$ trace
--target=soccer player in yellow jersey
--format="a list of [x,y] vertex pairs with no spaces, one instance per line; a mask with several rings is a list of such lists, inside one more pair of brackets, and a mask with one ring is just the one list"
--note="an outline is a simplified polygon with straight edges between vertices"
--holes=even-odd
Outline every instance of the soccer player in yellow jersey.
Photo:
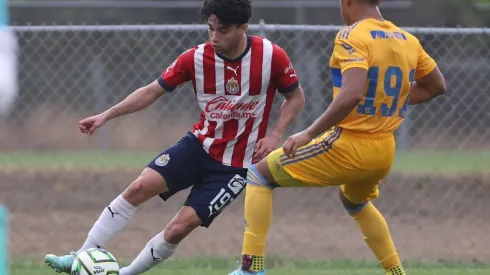
[[370,201],[378,197],[378,184],[389,173],[395,154],[395,139],[393,133],[404,119],[408,105],[426,102],[446,91],[445,81],[435,62],[424,50],[416,37],[383,19],[378,7],[380,0],[340,0],[342,15],[348,26],[337,34],[330,64],[333,83],[334,100],[324,114],[305,130],[288,138],[283,147],[274,151],[265,159],[249,168],[245,202],[246,229],[244,235],[241,267],[229,275],[256,274],[265,274],[263,261],[266,237],[272,217],[272,189],[276,187],[310,187],[339,186],[341,200],[347,211],[358,224],[366,242],[388,274],[397,275],[405,274],[393,242],[385,219]]

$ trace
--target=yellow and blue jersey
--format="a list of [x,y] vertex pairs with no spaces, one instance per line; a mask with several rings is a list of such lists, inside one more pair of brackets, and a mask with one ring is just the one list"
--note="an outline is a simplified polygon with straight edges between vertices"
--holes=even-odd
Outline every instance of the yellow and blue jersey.
[[361,102],[338,126],[344,129],[366,133],[373,133],[392,132],[398,128],[406,114],[412,82],[427,75],[436,68],[436,63],[424,50],[416,37],[398,27],[389,21],[381,21],[374,19],[365,19],[343,29],[337,35],[333,52],[330,62],[330,68],[332,76],[334,98],[339,93],[342,85],[342,74],[347,70],[353,68],[362,68],[368,71],[367,87],[364,98]]

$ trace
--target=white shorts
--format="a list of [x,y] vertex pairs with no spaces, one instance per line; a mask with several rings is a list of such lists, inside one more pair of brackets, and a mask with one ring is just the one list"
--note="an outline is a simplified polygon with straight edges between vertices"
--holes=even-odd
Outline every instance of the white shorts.
[[0,116],[9,114],[11,112],[19,93],[18,88],[18,45],[15,34],[12,29],[0,28]]

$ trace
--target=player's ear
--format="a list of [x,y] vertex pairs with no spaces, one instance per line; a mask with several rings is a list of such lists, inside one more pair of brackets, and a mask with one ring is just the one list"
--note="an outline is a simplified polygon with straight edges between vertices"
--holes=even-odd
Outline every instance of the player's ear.
[[238,28],[245,33],[247,32],[248,28],[248,24],[246,23],[244,24],[243,24]]

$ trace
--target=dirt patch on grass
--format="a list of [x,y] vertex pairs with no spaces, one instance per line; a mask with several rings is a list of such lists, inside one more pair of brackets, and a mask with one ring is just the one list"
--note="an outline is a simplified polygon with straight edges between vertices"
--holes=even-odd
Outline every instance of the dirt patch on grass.
[[[391,175],[381,186],[381,197],[374,202],[385,215],[402,258],[408,260],[439,260],[490,261],[490,251],[487,246],[490,241],[488,231],[490,227],[488,202],[490,198],[490,179],[483,175],[443,177],[439,176]],[[63,171],[33,172],[0,172],[0,199],[11,211],[11,228],[10,249],[13,257],[33,257],[41,260],[46,253],[65,253],[78,248],[84,240],[88,231],[103,209],[115,197],[138,175],[140,171],[84,172]],[[345,213],[337,197],[337,188],[316,189],[284,189],[275,191],[274,204],[274,218],[268,241],[268,252],[287,257],[293,256],[311,259],[363,259],[374,260],[353,220]],[[214,222],[209,229],[200,228],[181,244],[176,257],[186,257],[206,255],[239,257],[244,226],[243,211],[243,195]],[[140,207],[131,224],[106,247],[119,258],[134,258],[148,240],[161,230],[179,209],[188,193],[186,189],[166,203],[156,197]]]

